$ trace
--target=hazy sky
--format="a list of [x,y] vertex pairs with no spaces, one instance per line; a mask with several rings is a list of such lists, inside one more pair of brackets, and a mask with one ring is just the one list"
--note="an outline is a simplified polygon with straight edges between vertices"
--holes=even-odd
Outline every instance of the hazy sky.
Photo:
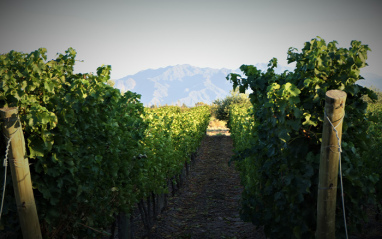
[[373,50],[369,53],[368,66],[364,71],[382,75],[382,0],[376,0],[260,0],[107,0],[0,0],[0,54],[14,50],[28,53],[41,47],[48,48],[48,59],[54,58],[57,53],[63,53],[69,47],[73,47],[77,52],[77,59],[85,62],[77,62],[75,68],[76,72],[96,72],[96,68],[103,64],[112,65],[112,79],[117,79],[148,68],[158,68],[170,65],[187,64],[204,67],[237,69],[240,65],[267,62],[273,57],[278,58],[280,64],[287,65],[287,51],[289,47],[295,47],[300,50],[305,42],[319,36],[328,41],[337,40],[340,47],[349,47],[351,40],[359,40],[368,45]]

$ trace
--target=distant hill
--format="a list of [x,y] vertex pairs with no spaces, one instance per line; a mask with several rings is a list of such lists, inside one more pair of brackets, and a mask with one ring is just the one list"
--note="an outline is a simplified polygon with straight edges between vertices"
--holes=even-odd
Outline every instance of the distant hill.
[[142,95],[141,102],[145,105],[185,104],[188,106],[193,106],[198,102],[211,103],[218,98],[224,98],[233,87],[225,78],[233,70],[225,69],[201,68],[188,65],[177,65],[158,69],[152,69],[141,71],[134,75],[130,75],[115,81],[115,87],[123,91],[131,90]]
[[[141,102],[146,106],[154,105],[177,104],[184,104],[188,106],[193,106],[198,102],[203,102],[209,104],[218,99],[223,99],[229,94],[232,89],[232,83],[226,80],[226,76],[230,73],[241,73],[239,69],[235,70],[225,69],[201,68],[185,64],[185,65],[168,66],[164,68],[143,70],[133,75],[129,75],[115,81],[114,87],[119,89],[123,92],[129,90],[142,95]],[[261,69],[267,69],[267,63],[254,65]],[[285,71],[285,67],[279,67],[278,72]]]
[[[141,101],[145,106],[169,104],[167,105],[184,104],[188,106],[193,106],[198,102],[202,102],[210,104],[217,99],[223,99],[229,94],[232,89],[232,83],[226,80],[226,76],[230,73],[242,73],[239,69],[234,70],[226,69],[201,68],[185,64],[183,65],[170,66],[157,69],[149,69],[141,71],[133,75],[129,75],[115,81],[114,87],[119,89],[123,92],[130,90],[142,95]],[[382,77],[374,74],[366,73],[360,74],[367,80],[363,80],[356,82],[361,85],[369,87],[373,86],[382,90]],[[290,67],[280,66],[276,69],[276,73],[280,73],[286,70],[292,71],[294,68]],[[268,63],[261,63],[254,65],[259,69],[266,71]]]

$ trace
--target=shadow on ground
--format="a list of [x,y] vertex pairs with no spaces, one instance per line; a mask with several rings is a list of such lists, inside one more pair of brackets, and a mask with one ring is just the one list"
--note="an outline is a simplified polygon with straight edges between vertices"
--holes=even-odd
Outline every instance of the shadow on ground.
[[175,197],[169,198],[167,209],[160,215],[153,229],[152,238],[251,238],[265,238],[262,230],[257,228],[250,223],[243,222],[239,217],[240,197],[242,189],[238,172],[234,169],[234,165],[229,166],[228,163],[232,155],[232,141],[227,130],[220,130],[218,131],[209,131],[203,140],[195,163],[184,185],[179,191]]

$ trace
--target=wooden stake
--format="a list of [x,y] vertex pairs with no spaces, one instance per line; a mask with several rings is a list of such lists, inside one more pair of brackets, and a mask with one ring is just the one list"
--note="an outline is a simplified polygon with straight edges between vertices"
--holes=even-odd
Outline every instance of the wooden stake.
[[118,239],[131,239],[134,237],[133,234],[133,223],[132,216],[123,212],[120,212],[118,216]]
[[26,156],[25,143],[21,125],[18,116],[18,108],[1,108],[0,111],[1,118],[4,122],[3,127],[3,132],[7,139],[11,138],[8,157],[8,160],[11,171],[14,191],[21,228],[24,239],[38,239],[42,238],[40,228],[32,187],[31,177],[29,169],[29,162]]
[[[339,144],[341,144],[342,132],[342,124],[345,111],[344,112],[346,97],[346,93],[339,90],[331,90],[326,93],[325,104],[325,117],[324,121],[320,160],[318,193],[317,214],[317,220],[316,239],[335,239],[335,215],[336,205],[337,186],[339,157]],[[339,143],[336,134],[330,122],[335,126],[338,133]],[[328,116],[330,123],[327,118]]]

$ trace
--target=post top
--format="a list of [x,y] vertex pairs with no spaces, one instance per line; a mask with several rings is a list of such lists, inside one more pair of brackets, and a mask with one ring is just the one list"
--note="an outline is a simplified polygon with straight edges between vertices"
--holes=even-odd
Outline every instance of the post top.
[[17,109],[17,107],[6,107],[4,108],[0,108],[0,111],[5,111],[3,112],[10,111]]
[[18,107],[11,107],[9,108],[0,108],[0,114],[1,118],[9,118],[18,114]]
[[346,98],[347,95],[346,92],[339,90],[330,90],[326,92],[326,96],[332,99],[335,99]]

